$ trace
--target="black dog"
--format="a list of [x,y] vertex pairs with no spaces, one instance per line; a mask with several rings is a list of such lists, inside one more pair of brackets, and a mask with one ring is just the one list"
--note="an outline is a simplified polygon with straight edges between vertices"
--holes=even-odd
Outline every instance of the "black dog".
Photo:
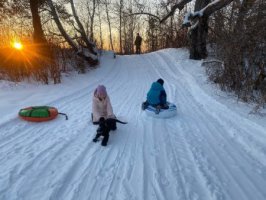
[[119,120],[111,118],[105,119],[103,118],[105,117],[101,117],[99,120],[99,127],[98,127],[96,135],[94,139],[93,138],[93,142],[97,142],[99,137],[102,136],[104,137],[101,144],[102,146],[106,146],[109,138],[109,133],[111,130],[115,130],[117,129],[116,124],[116,122],[123,124],[128,124],[125,122],[123,122]]

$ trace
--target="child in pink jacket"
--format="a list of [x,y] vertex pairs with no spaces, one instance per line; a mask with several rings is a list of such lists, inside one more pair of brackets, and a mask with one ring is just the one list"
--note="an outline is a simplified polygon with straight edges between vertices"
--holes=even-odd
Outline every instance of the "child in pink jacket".
[[110,118],[115,118],[111,104],[110,99],[107,93],[105,86],[101,85],[100,85],[95,89],[92,102],[92,120],[93,124],[98,124],[100,117],[104,117],[105,119]]

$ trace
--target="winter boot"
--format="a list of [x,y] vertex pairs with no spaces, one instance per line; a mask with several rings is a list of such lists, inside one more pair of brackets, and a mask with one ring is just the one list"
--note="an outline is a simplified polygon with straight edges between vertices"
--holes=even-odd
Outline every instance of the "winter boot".
[[156,107],[155,114],[159,114],[161,109],[161,106],[159,105],[157,106]]
[[143,102],[141,107],[143,111],[144,110],[148,107],[148,104],[146,100],[145,102]]
[[165,109],[169,109],[169,106],[166,104],[165,104],[160,108]]

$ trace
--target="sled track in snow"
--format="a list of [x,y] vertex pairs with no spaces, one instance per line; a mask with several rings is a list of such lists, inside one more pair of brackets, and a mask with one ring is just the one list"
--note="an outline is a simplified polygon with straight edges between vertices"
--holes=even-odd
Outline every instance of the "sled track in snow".
[[[265,188],[266,184],[266,156],[265,131],[262,127],[238,115],[206,94],[197,84],[193,77],[185,71],[185,67],[189,67],[189,63],[184,59],[177,60],[166,52],[156,52],[151,54],[127,56],[118,56],[107,69],[100,74],[94,74],[93,81],[69,95],[47,102],[47,104],[57,107],[59,111],[68,114],[69,120],[59,117],[55,120],[45,123],[28,123],[15,118],[5,123],[0,124],[0,163],[0,199],[14,200],[18,199],[37,200],[85,200],[89,199],[98,200],[111,200],[124,199],[131,200],[152,199],[167,200],[171,199],[184,200],[208,200],[219,199],[264,200],[266,196]],[[125,118],[128,124],[124,125],[118,124],[118,130],[110,134],[108,146],[104,148],[98,143],[90,142],[94,136],[96,128],[90,121],[92,94],[98,84],[106,85],[115,113],[119,117]],[[165,80],[165,87],[169,100],[177,105],[178,113],[176,117],[164,120],[147,117],[140,109],[141,102],[145,100],[146,95],[151,83],[161,77]]]

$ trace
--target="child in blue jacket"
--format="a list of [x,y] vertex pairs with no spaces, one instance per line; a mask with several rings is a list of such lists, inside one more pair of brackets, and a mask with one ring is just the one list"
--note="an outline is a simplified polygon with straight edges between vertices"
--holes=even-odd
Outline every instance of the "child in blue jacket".
[[153,82],[149,91],[147,94],[147,100],[142,105],[142,109],[144,110],[150,105],[156,108],[161,109],[168,109],[169,107],[167,104],[167,96],[165,90],[163,86],[164,82],[164,80],[160,78],[155,82]]

